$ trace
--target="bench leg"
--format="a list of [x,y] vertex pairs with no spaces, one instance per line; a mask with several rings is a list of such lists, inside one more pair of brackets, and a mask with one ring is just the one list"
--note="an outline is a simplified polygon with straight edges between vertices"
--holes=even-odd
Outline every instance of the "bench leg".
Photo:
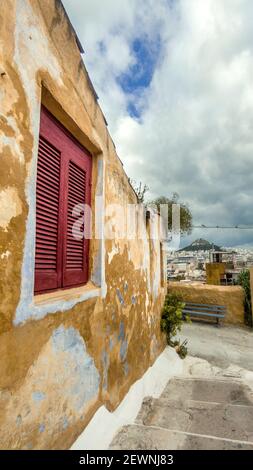
[[219,327],[219,318],[216,318],[216,326]]

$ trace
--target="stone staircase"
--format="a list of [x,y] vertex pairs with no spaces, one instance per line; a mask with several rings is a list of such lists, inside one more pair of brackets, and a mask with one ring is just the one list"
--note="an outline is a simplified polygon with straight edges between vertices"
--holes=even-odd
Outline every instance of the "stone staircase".
[[156,399],[148,397],[144,400],[139,414],[134,424],[122,427],[111,443],[110,449],[137,450],[234,450],[238,449],[253,450],[253,393],[250,388],[238,379],[222,377],[220,378],[176,377],[170,380],[160,398]]

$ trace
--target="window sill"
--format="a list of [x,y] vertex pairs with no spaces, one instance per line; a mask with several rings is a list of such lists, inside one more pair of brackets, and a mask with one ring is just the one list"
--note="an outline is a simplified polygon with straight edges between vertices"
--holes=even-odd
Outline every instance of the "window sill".
[[76,301],[81,300],[79,301],[86,300],[92,297],[98,297],[100,294],[100,288],[96,286],[90,281],[85,285],[73,288],[63,290],[59,290],[38,295],[34,296],[33,300],[34,306],[39,306],[56,303],[61,302]]

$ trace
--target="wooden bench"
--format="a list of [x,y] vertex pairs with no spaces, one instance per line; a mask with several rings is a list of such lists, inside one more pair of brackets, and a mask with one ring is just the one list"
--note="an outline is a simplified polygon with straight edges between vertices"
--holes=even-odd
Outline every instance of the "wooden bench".
[[226,314],[226,306],[219,305],[205,304],[190,303],[186,302],[183,311],[183,316],[185,317],[186,315],[190,317],[204,317],[215,318],[217,326],[219,326],[219,320],[224,318]]

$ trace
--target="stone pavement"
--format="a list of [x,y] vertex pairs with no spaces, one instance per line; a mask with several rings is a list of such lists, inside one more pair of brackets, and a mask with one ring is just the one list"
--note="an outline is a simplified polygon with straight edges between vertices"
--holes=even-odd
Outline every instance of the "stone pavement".
[[190,324],[185,323],[179,336],[181,340],[187,338],[189,342],[189,355],[194,356],[208,360],[212,364],[223,369],[224,369],[232,365],[235,365],[248,370],[253,371],[253,329],[243,327],[221,326],[217,328],[215,325],[211,324],[197,322],[193,322]]
[[134,424],[122,427],[111,443],[110,449],[144,449],[148,450],[165,449],[201,450],[206,449],[216,450],[243,449],[253,449],[253,332],[243,328],[217,327],[210,325],[202,325],[197,322],[183,327],[180,337],[189,339],[189,355],[184,361],[184,370],[181,376],[175,377],[169,381],[160,397],[156,399],[148,397],[143,401],[142,407]]

